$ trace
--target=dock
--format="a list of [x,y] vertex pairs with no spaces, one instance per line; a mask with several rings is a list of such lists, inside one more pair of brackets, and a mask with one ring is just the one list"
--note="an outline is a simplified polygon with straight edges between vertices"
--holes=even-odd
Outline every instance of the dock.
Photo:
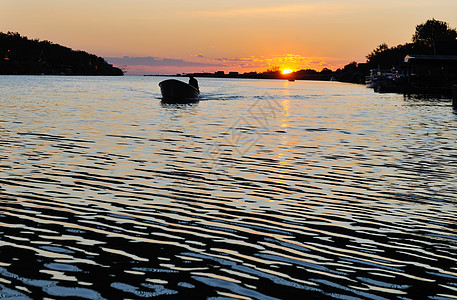
[[374,88],[375,92],[386,93],[422,94],[442,96],[453,99],[453,107],[457,110],[457,56],[453,55],[407,55],[404,59],[403,64],[396,69],[390,70],[372,70],[371,74],[367,78],[367,86]]

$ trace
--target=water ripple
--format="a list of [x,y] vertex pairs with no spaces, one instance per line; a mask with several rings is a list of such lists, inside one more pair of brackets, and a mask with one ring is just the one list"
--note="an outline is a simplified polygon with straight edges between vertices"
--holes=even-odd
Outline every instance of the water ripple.
[[[311,298],[358,299],[428,298],[453,299],[457,288],[457,212],[455,195],[457,191],[456,117],[443,101],[405,99],[398,95],[376,95],[362,87],[335,83],[234,80],[202,80],[202,102],[194,105],[160,105],[157,92],[148,92],[159,78],[40,78],[5,77],[4,93],[0,99],[0,204],[0,297],[31,299],[38,297],[77,297],[87,299],[137,298],[252,299],[302,299],[304,294]],[[63,86],[69,93],[57,93]]]

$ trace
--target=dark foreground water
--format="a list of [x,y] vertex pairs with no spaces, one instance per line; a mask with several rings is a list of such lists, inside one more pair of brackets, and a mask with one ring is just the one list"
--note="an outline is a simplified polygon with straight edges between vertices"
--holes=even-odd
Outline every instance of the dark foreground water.
[[159,103],[158,77],[31,77],[12,76],[0,78],[0,297],[23,299],[74,297],[89,299],[151,298],[176,299],[308,299],[313,297],[343,299],[457,299],[457,117],[447,100],[409,98],[392,94],[376,94],[362,86],[328,82],[301,82],[201,79],[202,102],[192,105],[168,105]]

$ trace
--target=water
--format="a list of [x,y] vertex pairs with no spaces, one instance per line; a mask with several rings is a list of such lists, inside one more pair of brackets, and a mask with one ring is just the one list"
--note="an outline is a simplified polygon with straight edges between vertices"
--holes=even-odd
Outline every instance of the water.
[[74,297],[85,299],[108,299],[154,297],[166,299],[304,299],[316,297],[342,299],[457,299],[457,117],[447,100],[409,98],[394,94],[376,94],[362,86],[332,82],[200,79],[203,100],[194,105],[165,105],[159,101],[158,77],[11,77],[0,77],[0,297],[23,299]]

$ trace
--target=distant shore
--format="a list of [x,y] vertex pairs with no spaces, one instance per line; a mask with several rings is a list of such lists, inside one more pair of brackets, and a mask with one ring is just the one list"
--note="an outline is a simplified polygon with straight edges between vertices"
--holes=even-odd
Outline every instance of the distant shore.
[[313,69],[307,69],[289,73],[288,74],[284,74],[277,70],[261,72],[244,72],[246,73],[232,72],[226,73],[223,71],[219,71],[212,73],[207,72],[195,73],[188,73],[171,75],[149,74],[143,76],[160,76],[187,77],[191,76],[196,77],[221,78],[234,78],[257,79],[276,79],[293,81],[298,80],[334,81],[346,82],[364,84],[366,75],[370,73],[367,65],[363,63],[356,63],[354,62],[341,69],[334,71],[325,68],[321,71],[311,70]]

